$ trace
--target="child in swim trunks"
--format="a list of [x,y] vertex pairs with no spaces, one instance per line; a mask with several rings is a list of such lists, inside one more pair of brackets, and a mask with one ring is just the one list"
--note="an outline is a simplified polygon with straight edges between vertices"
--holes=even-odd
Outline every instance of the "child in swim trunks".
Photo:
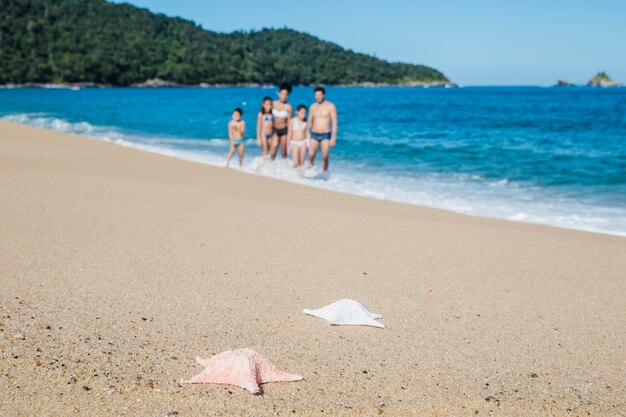
[[244,138],[246,125],[242,118],[243,113],[241,108],[235,108],[232,114],[232,119],[228,125],[228,132],[230,143],[230,147],[227,159],[227,163],[226,166],[229,167],[230,161],[236,150],[238,150],[239,156],[239,165],[242,166],[244,157],[245,147]]
[[257,144],[262,147],[262,153],[263,157],[267,157],[270,152],[275,156],[275,150],[277,146],[277,140],[274,131],[274,115],[272,114],[273,104],[271,97],[265,97],[262,102],[261,108],[257,116]]
[[296,112],[296,117],[291,119],[291,122],[288,131],[288,142],[291,149],[294,169],[304,165],[304,164],[307,147],[307,123],[306,119],[307,109],[306,105],[299,105]]

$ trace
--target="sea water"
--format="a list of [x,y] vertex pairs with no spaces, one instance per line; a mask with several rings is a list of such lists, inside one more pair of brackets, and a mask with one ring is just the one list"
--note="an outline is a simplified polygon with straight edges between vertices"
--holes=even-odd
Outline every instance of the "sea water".
[[[615,234],[626,235],[626,89],[512,87],[430,88],[337,88],[327,88],[327,99],[335,103],[339,113],[339,132],[337,146],[332,151],[330,172],[325,176],[316,168],[300,173],[293,170],[289,161],[263,162],[255,140],[256,116],[264,96],[276,97],[276,88],[59,89],[20,88],[0,90],[0,118],[7,120],[81,135],[222,167],[228,150],[227,124],[235,107],[243,107],[248,137],[244,171],[347,193],[445,209],[468,214]],[[313,103],[312,88],[294,88],[290,101],[294,106]]]

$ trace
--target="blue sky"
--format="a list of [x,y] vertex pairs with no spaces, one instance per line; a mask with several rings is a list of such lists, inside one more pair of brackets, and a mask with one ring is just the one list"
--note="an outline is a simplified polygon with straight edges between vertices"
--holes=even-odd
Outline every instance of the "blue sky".
[[216,1],[184,0],[132,0],[128,2],[158,12],[193,20],[206,29],[223,32],[285,26],[306,32],[356,51],[372,54],[383,59],[429,65],[440,70],[461,85],[552,85],[560,78],[581,84],[602,69],[615,79],[626,82],[626,0],[428,0],[324,0]]

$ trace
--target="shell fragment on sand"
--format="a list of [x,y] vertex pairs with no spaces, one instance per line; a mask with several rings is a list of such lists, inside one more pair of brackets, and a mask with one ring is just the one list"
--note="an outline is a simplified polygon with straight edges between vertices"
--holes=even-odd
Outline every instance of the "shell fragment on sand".
[[224,384],[235,385],[246,389],[254,394],[261,394],[260,384],[272,382],[293,381],[303,380],[303,376],[287,373],[280,370],[260,354],[250,349],[243,348],[235,350],[223,352],[209,359],[195,358],[199,363],[205,367],[204,371],[188,380],[180,380],[184,384],[194,384],[201,383]]
[[303,313],[320,318],[324,319],[334,325],[364,325],[382,328],[386,327],[381,323],[378,322],[374,319],[380,319],[383,315],[369,312],[365,307],[355,300],[346,299],[342,299],[317,310],[304,309]]

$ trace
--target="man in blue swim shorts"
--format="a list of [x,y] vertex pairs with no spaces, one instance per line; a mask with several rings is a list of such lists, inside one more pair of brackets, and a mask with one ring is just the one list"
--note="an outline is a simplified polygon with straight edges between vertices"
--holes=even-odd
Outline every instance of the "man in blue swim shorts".
[[336,145],[336,141],[338,129],[338,124],[337,111],[334,104],[325,100],[325,89],[322,87],[316,87],[314,91],[316,101],[310,108],[309,121],[308,125],[310,130],[309,166],[313,166],[318,149],[321,149],[323,164],[323,171],[328,171],[330,149]]

